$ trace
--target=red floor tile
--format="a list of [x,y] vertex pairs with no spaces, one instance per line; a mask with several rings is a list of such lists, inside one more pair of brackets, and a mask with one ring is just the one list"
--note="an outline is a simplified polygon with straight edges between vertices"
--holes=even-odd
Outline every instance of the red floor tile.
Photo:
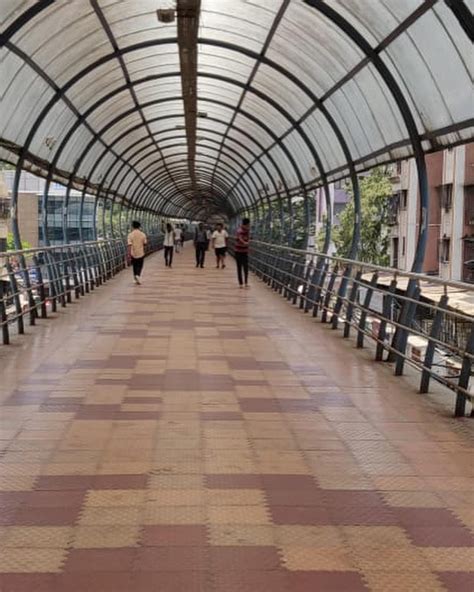
[[65,476],[40,476],[35,485],[35,490],[44,490],[75,491],[87,490],[91,488],[93,483],[94,478],[93,476],[73,475],[69,475]]
[[359,574],[352,572],[332,572],[328,571],[300,572],[296,571],[288,573],[289,590],[295,592],[368,592],[368,589],[363,582]]
[[[409,526],[405,525],[405,530],[412,541],[414,545],[426,547],[473,547],[473,556],[474,554],[474,535],[468,529],[463,527],[423,526]],[[455,554],[455,548],[452,552]]]
[[392,507],[391,510],[403,526],[408,527],[414,526],[425,527],[462,527],[462,523],[448,510],[444,508],[426,508],[412,507],[408,508],[402,507]]
[[243,418],[242,414],[238,412],[203,412],[199,414],[201,419],[207,421],[218,420],[216,421],[227,420],[231,421],[234,420],[242,420]]
[[266,495],[267,501],[269,506],[324,506],[325,499],[322,493],[322,490],[316,488],[312,489],[292,489],[288,490],[280,489],[273,489],[267,490]]
[[239,404],[242,411],[247,413],[251,412],[253,413],[257,412],[268,413],[279,413],[281,409],[276,399],[256,398],[247,398],[239,400]]
[[263,485],[266,490],[278,489],[283,490],[313,490],[318,486],[314,478],[308,475],[277,474],[262,474]]
[[448,592],[472,592],[474,589],[474,572],[439,572],[437,575],[439,579],[445,587]]
[[185,546],[181,547],[176,546],[172,547],[151,547],[140,549],[138,551],[134,569],[138,571],[167,572],[182,572],[189,571],[193,572],[209,569],[208,553],[205,548]]
[[174,571],[170,572],[144,571],[132,573],[132,578],[131,587],[128,592],[216,592],[211,588],[210,575],[204,571],[190,572],[192,571],[178,572]]
[[[117,571],[107,572],[99,572],[92,569],[93,573],[84,573],[85,569],[79,572],[70,572],[61,574],[56,577],[54,592],[130,592],[134,590],[131,573],[126,573]],[[52,592],[53,588],[45,588],[44,592]],[[27,592],[37,592],[36,588],[32,588]]]
[[210,553],[211,568],[212,572],[230,571],[237,570],[238,572],[251,570],[264,571],[281,569],[281,562],[276,547],[254,546],[211,546]]
[[[279,570],[263,571],[264,570],[238,571],[237,570],[217,572],[213,574],[213,583],[212,592],[292,592],[292,588],[289,587],[288,576],[287,572],[283,570]],[[311,591],[316,592],[316,590]]]
[[60,592],[56,585],[56,577],[52,574],[40,574],[34,573],[30,574],[14,573],[0,573],[0,592]]
[[137,550],[130,548],[116,548],[112,549],[71,549],[64,565],[64,572],[107,572],[111,574],[118,572],[131,572],[137,554]]
[[205,484],[207,488],[214,489],[250,489],[254,488],[259,489],[263,487],[263,480],[261,475],[253,474],[209,474],[205,476]]

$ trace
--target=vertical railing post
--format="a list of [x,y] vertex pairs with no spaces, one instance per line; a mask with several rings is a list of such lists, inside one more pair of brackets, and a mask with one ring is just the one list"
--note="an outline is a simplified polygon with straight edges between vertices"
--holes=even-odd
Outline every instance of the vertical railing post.
[[444,317],[448,302],[448,297],[446,293],[441,296],[441,297],[438,303],[437,309],[435,313],[431,328],[423,364],[419,392],[423,394],[428,392],[429,385],[431,374],[431,370],[433,362],[436,345],[434,340],[437,340],[440,334]]
[[344,338],[348,338],[350,334],[351,323],[353,317],[354,305],[356,301],[359,289],[361,277],[362,277],[362,271],[360,268],[356,273],[356,274],[353,280],[351,289],[349,297],[349,301],[347,306],[346,317],[344,325],[344,332],[343,334]]
[[364,343],[364,337],[365,325],[367,316],[367,312],[369,308],[371,301],[374,289],[376,287],[378,280],[378,272],[374,272],[371,279],[370,283],[367,288],[362,309],[358,327],[357,338],[357,348],[362,348]]
[[387,325],[388,321],[392,320],[392,306],[394,299],[394,295],[397,288],[397,279],[395,276],[390,285],[388,291],[383,298],[383,310],[382,314],[383,318],[380,323],[377,339],[375,361],[383,361],[384,344],[387,334]]
[[[464,354],[458,383],[458,387],[461,389],[467,390],[469,387],[470,378],[472,374],[472,370],[474,349],[474,323],[472,323]],[[467,397],[463,391],[458,389],[457,392],[455,407],[455,416],[458,417],[464,416],[466,407]]]

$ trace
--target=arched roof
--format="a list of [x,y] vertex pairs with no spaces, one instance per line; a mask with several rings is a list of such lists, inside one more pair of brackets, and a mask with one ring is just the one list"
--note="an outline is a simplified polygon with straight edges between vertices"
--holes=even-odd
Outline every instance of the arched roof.
[[277,191],[298,192],[369,167],[467,141],[473,138],[472,45],[472,0],[177,0],[177,17],[170,23],[159,22],[156,9],[176,7],[171,0],[10,0],[0,3],[1,29],[1,74],[0,159],[29,162],[47,173],[107,194],[123,196],[139,206],[174,215],[196,215],[206,202],[209,211],[222,211],[230,215]]

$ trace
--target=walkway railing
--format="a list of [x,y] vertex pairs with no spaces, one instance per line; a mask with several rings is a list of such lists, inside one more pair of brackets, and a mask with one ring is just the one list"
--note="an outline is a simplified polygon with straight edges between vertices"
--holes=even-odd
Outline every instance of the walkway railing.
[[[56,313],[58,306],[65,308],[69,304],[95,289],[113,277],[127,266],[126,257],[126,242],[122,239],[110,239],[89,242],[5,252],[0,252],[0,322],[3,344],[9,344],[12,330],[24,335],[26,323],[34,326],[38,318],[46,319],[51,312]],[[162,237],[148,237],[147,254],[157,250],[162,247]]]
[[443,384],[456,393],[455,416],[465,416],[467,401],[474,402],[474,392],[470,386],[474,355],[474,286],[467,284],[378,266],[252,240],[250,267],[269,286],[304,311],[337,329],[341,325],[345,339],[354,331],[357,347],[362,348],[366,339],[375,343],[375,360],[393,362],[396,375],[402,375],[405,363],[421,371],[420,393],[427,393],[431,378]]

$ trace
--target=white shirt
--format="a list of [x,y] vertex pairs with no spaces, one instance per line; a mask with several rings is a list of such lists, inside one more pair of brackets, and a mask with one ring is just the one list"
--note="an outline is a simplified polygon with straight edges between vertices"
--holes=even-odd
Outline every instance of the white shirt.
[[174,231],[175,235],[175,240],[181,240],[182,234],[182,230],[180,228],[176,228]]
[[164,237],[164,241],[163,245],[168,247],[173,246],[174,246],[174,231],[169,231],[171,232],[166,231]]
[[214,231],[212,235],[212,238],[214,242],[214,248],[222,248],[226,247],[226,241],[228,237],[228,235],[227,231],[223,229],[222,231]]

